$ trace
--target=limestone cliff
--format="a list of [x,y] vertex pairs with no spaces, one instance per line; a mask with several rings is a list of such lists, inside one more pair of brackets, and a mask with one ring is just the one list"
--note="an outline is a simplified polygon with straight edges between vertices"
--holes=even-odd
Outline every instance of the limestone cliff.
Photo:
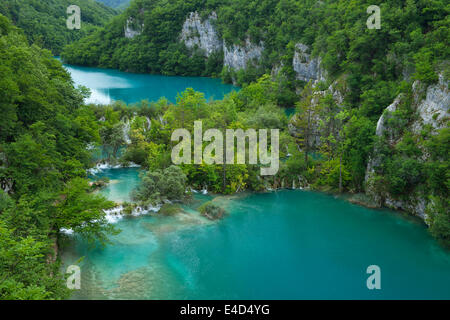
[[[402,132],[410,132],[417,136],[420,134],[425,125],[429,126],[431,130],[431,134],[436,134],[438,130],[448,126],[449,115],[450,95],[448,88],[448,82],[444,80],[443,75],[439,75],[439,83],[426,87],[418,81],[414,82],[412,89],[412,98],[411,105],[413,112],[412,120],[407,125]],[[381,206],[386,206],[395,209],[400,209],[409,212],[426,220],[426,209],[429,200],[424,192],[423,188],[417,188],[411,193],[407,197],[397,198],[387,192],[381,193],[374,190],[372,179],[381,163],[377,150],[375,149],[372,157],[369,161],[366,173],[366,192]],[[403,139],[403,135],[399,135],[396,130],[389,125],[389,119],[391,119],[393,114],[406,99],[405,95],[401,94],[387,107],[377,123],[376,135],[380,137],[384,135],[386,139],[385,142],[392,146],[398,143]],[[426,162],[429,155],[425,151],[419,160],[422,162]]]
[[234,44],[228,47],[225,43],[223,47],[224,49],[224,66],[237,70],[246,69],[251,62],[258,65],[264,50],[264,45],[262,42],[259,44],[253,44],[248,37],[243,45],[238,45]]
[[314,82],[326,80],[325,79],[326,74],[321,67],[321,62],[320,58],[311,58],[311,55],[307,52],[309,52],[309,47],[301,43],[297,43],[295,46],[295,52],[293,60],[293,68],[296,73],[297,80],[302,80],[307,82],[311,80]]
[[213,53],[222,50],[223,45],[223,41],[219,37],[213,25],[215,20],[217,20],[217,16],[214,11],[205,21],[201,21],[200,15],[196,12],[191,12],[183,25],[183,26],[180,38],[185,44],[187,48],[192,49],[196,47],[204,51],[206,56],[209,57]]
[[[187,48],[193,50],[197,48],[204,52],[205,57],[209,57],[215,52],[223,52],[224,56],[224,66],[231,70],[236,71],[246,69],[250,65],[259,66],[265,49],[264,42],[253,43],[248,37],[239,44],[227,44],[223,39],[215,27],[215,22],[218,18],[216,13],[212,12],[205,20],[202,20],[198,12],[190,12],[187,17],[184,23],[179,37],[180,41],[184,42]],[[297,80],[319,82],[317,81],[325,80],[326,74],[322,68],[320,58],[312,58],[309,52],[309,47],[301,43],[297,43],[295,47],[295,52],[292,62],[292,66],[296,74]],[[129,37],[133,37],[139,33],[133,29],[127,30]],[[281,69],[281,63],[274,67],[273,73],[278,73]]]

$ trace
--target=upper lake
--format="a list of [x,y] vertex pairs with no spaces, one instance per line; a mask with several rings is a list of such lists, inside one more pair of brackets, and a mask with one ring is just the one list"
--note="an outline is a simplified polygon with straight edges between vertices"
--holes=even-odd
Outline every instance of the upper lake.
[[201,77],[186,77],[128,73],[110,69],[104,69],[76,66],[64,64],[64,66],[70,73],[76,86],[82,85],[91,89],[91,96],[86,101],[87,103],[104,104],[109,104],[114,101],[123,101],[128,104],[138,102],[142,100],[156,101],[163,97],[167,98],[170,102],[175,102],[177,94],[189,88],[196,90],[205,94],[206,99],[211,99],[220,100],[227,94],[234,90],[239,90],[239,88],[232,85],[222,83],[220,79]]

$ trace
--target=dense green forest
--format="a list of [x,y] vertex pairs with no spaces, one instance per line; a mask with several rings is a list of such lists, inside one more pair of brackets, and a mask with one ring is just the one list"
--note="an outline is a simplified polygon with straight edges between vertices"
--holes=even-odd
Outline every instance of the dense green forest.
[[[106,22],[115,12],[90,1],[71,1],[86,6],[86,22],[93,25],[80,33],[69,33],[65,26],[65,2],[31,1],[25,3],[10,0],[0,4],[0,30],[0,183],[4,191],[0,191],[0,297],[7,299],[59,299],[68,297],[57,254],[58,245],[63,243],[62,229],[71,229],[95,243],[106,243],[108,233],[118,232],[106,222],[104,210],[115,205],[92,193],[87,178],[87,170],[95,164],[91,148],[102,145],[110,162],[138,163],[147,171],[142,177],[142,183],[133,193],[134,206],[146,206],[184,199],[189,188],[227,194],[243,191],[260,191],[295,185],[328,192],[346,192],[368,201],[367,166],[374,157],[378,157],[370,182],[373,194],[382,198],[387,195],[399,201],[417,193],[426,199],[429,229],[444,244],[450,247],[449,171],[450,132],[446,115],[444,128],[437,130],[425,125],[417,134],[407,129],[417,118],[414,108],[429,86],[444,86],[448,91],[449,59],[449,4],[443,0],[370,1],[218,0],[134,0],[126,11]],[[220,76],[226,81],[235,80],[243,89],[230,94],[220,101],[207,101],[202,94],[191,89],[180,93],[174,105],[163,99],[153,103],[145,101],[132,105],[116,102],[109,106],[84,105],[83,100],[90,93],[84,88],[75,89],[69,75],[52,55],[79,36],[80,40],[65,46],[62,55],[65,61],[77,64],[151,73]],[[210,164],[173,166],[170,157],[174,142],[170,140],[173,129],[186,128],[192,133],[194,120],[202,120],[204,128],[280,129],[280,170],[276,176],[262,178],[257,165],[222,165]],[[188,13],[198,11],[204,19],[214,10],[217,14],[215,26],[226,45],[241,44],[248,37],[254,44],[264,40],[265,48],[260,60],[241,70],[224,69],[223,53],[208,56],[198,48],[188,49],[178,38]],[[328,77],[316,83],[296,80],[292,62],[297,42],[310,46],[312,57],[320,57]],[[382,29],[368,30],[366,7],[376,3],[382,8]],[[123,37],[129,16],[136,17],[132,23],[136,29],[142,28],[142,34],[131,39]],[[385,134],[376,135],[377,122],[383,114],[388,118]],[[119,156],[118,150],[126,145],[123,133],[126,122],[130,124],[130,142]],[[400,93],[402,98],[396,110],[390,113],[384,111]],[[297,113],[289,119],[282,107],[294,107]],[[271,71],[281,65],[278,75]],[[40,47],[52,49],[52,53]]]
[[[392,82],[399,78],[404,70],[410,71],[417,61],[421,63],[422,77],[427,77],[426,70],[436,61],[443,59],[447,55],[445,43],[447,35],[445,31],[448,23],[448,5],[443,1],[410,0],[406,1],[372,1],[361,0],[343,1],[331,0],[318,2],[314,0],[297,1],[291,0],[271,0],[259,1],[225,0],[159,1],[136,0],[132,2],[129,8],[105,27],[94,34],[66,48],[63,57],[68,63],[115,68],[137,72],[190,75],[212,75],[222,71],[221,56],[214,55],[206,59],[200,52],[187,50],[179,40],[180,31],[189,12],[198,11],[204,19],[214,10],[217,14],[216,27],[220,37],[224,39],[227,45],[242,43],[248,36],[253,43],[264,41],[265,49],[260,62],[239,76],[241,84],[250,82],[265,73],[269,73],[277,63],[292,60],[294,44],[300,42],[311,46],[313,55],[323,56],[323,65],[335,78],[344,73],[349,74],[352,93],[352,102],[357,102],[363,90],[381,80],[385,89],[392,92]],[[383,13],[383,27],[379,30],[368,30],[366,26],[366,8],[372,4],[379,4]],[[134,27],[143,26],[141,35],[132,39],[125,38],[123,32],[129,17],[133,17]],[[293,69],[285,62],[285,74],[292,80]],[[378,78],[359,81],[361,77],[377,72]]]
[[[2,0],[0,3],[0,13],[7,17],[17,26],[23,29],[29,40],[29,41],[52,51],[54,55],[59,55],[64,46],[89,34],[99,26],[103,25],[116,14],[115,10],[105,6],[92,0]],[[67,14],[67,8],[71,5],[78,5],[81,10],[81,16],[82,26],[80,30],[68,30],[66,26]]]
[[[407,97],[390,121],[392,126],[406,127],[414,121],[412,83],[418,80],[423,88],[437,83],[439,73],[448,81],[449,71],[449,5],[446,1],[406,0],[377,1],[353,0],[349,1],[277,0],[253,1],[232,0],[212,1],[205,0],[181,1],[157,1],[135,0],[126,11],[97,32],[65,48],[62,56],[67,62],[83,65],[116,68],[129,71],[185,75],[221,75],[226,82],[233,80],[244,87],[281,65],[280,72],[273,76],[274,102],[265,97],[260,100],[261,105],[272,102],[281,107],[297,106],[297,113],[291,123],[297,130],[297,144],[304,154],[304,163],[296,163],[297,169],[310,183],[323,190],[348,191],[359,193],[367,191],[366,168],[374,148],[379,145],[383,156],[371,182],[377,195],[387,194],[398,199],[406,198],[420,189],[423,197],[437,199],[433,208],[443,213],[444,221],[448,221],[448,131],[444,129],[438,132],[424,131],[422,135],[411,135],[400,144],[389,145],[386,138],[375,136],[376,123],[385,110],[399,94]],[[223,53],[208,56],[198,48],[188,49],[180,39],[180,32],[189,12],[198,11],[204,20],[214,11],[218,14],[214,25],[226,45],[242,44],[247,37],[254,43],[264,41],[264,50],[260,60],[244,69],[234,70],[223,66]],[[297,42],[309,45],[312,57],[320,57],[322,67],[327,73],[326,79],[314,85],[296,80],[292,62]],[[381,29],[368,29],[366,25],[368,5],[380,5],[382,24]],[[129,16],[133,18],[131,24],[135,30],[142,30],[141,34],[131,39],[123,36]],[[320,164],[310,163],[310,154],[320,155]],[[318,142],[311,146],[314,129],[320,131]],[[342,97],[341,102],[334,99],[336,94]],[[312,104],[313,97],[320,97]],[[311,122],[318,122],[313,129]],[[401,141],[403,132],[397,136]]]
[[0,190],[0,298],[5,299],[59,299],[68,297],[69,292],[59,268],[57,253],[61,228],[72,228],[93,241],[106,241],[106,234],[115,230],[106,223],[104,209],[111,208],[114,204],[101,197],[92,194],[87,180],[86,169],[92,166],[91,153],[86,149],[89,144],[100,142],[91,110],[83,105],[84,92],[74,88],[70,76],[58,61],[53,58],[49,51],[41,49],[35,45],[29,45],[25,36],[4,17],[0,14],[0,108],[2,116],[0,122],[0,183],[4,191]]

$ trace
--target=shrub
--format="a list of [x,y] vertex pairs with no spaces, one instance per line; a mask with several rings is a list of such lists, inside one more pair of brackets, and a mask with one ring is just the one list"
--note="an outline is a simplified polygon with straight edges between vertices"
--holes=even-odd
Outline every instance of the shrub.
[[223,217],[226,213],[224,209],[214,204],[210,201],[202,205],[199,209],[200,213],[207,218],[211,220],[217,220],[223,218]]

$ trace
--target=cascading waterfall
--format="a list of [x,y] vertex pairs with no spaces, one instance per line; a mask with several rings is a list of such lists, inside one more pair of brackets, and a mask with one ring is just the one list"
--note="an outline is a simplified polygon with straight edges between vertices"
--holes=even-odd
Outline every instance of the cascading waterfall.
[[151,130],[151,121],[149,117],[146,117],[147,125],[147,126],[146,130],[149,131]]
[[128,118],[124,121],[123,132],[123,136],[126,143],[126,144],[130,144],[131,142],[131,140],[129,135],[131,128],[131,123],[129,119]]

